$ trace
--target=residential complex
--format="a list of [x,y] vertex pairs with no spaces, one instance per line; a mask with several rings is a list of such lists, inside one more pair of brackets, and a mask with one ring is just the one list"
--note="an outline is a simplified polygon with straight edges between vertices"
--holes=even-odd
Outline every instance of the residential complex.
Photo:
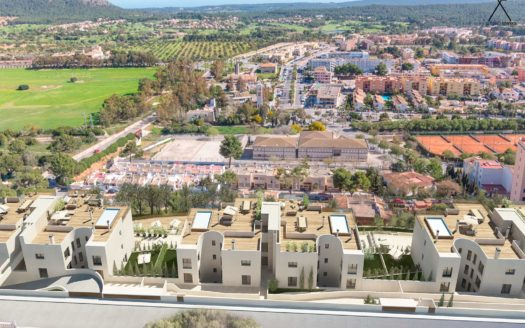
[[467,78],[435,78],[429,80],[428,91],[429,95],[436,96],[440,95],[448,97],[451,96],[476,96],[480,95],[481,90],[481,86],[478,80]]
[[389,72],[391,71],[394,65],[394,61],[375,58],[371,58],[367,52],[334,52],[310,60],[308,64],[311,69],[314,70],[319,67],[324,67],[330,71],[334,71],[335,67],[347,64],[353,64],[360,68],[364,72],[373,73],[378,65],[381,63],[385,64]]
[[63,197],[41,195],[35,198],[28,198],[21,200],[12,199],[2,206],[0,225],[2,236],[2,273],[0,281],[7,285],[76,273],[75,270],[88,269],[98,273],[102,278],[112,276],[114,271],[121,269],[128,259],[135,246],[131,210],[127,207],[117,206],[105,207],[102,200],[90,195],[72,193],[71,196]]
[[336,137],[333,132],[304,131],[297,137],[292,136],[272,137],[257,137],[253,145],[253,158],[267,160],[273,158],[278,159],[307,158],[311,160],[318,160],[331,159],[339,161],[366,162],[368,157],[368,146],[365,140],[361,139],[352,139],[344,137]]
[[338,85],[314,84],[310,89],[308,93],[308,97],[312,100],[313,106],[323,108],[335,108],[339,107],[344,104],[345,98],[341,91],[341,86]]

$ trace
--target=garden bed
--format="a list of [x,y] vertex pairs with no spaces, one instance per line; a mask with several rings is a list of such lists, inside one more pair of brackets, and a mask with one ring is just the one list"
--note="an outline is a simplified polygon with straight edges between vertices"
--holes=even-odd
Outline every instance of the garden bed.
[[[178,277],[177,262],[177,254],[175,249],[169,249],[167,244],[160,247],[154,247],[151,251],[133,252],[130,257],[124,269],[117,273],[117,275],[146,276],[154,276],[176,278]],[[139,254],[149,252],[151,256],[150,262],[145,264],[138,264],[138,258]]]

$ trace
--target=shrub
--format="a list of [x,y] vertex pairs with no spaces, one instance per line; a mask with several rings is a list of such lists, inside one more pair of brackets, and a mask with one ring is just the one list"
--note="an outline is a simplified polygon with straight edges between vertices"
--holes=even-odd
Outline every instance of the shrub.
[[19,91],[29,90],[29,85],[25,84],[22,84],[18,86],[17,89]]
[[276,279],[271,279],[268,284],[268,288],[270,293],[275,293],[278,289],[278,280]]

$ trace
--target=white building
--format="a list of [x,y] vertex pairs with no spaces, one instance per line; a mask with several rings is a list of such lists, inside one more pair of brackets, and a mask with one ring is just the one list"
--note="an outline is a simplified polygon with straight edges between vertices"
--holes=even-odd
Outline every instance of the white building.
[[463,174],[467,176],[469,181],[475,184],[479,188],[486,189],[487,191],[499,189],[503,189],[505,193],[510,194],[512,185],[512,175],[513,171],[511,167],[502,164],[494,160],[487,160],[477,156],[475,157],[468,158],[463,161]]

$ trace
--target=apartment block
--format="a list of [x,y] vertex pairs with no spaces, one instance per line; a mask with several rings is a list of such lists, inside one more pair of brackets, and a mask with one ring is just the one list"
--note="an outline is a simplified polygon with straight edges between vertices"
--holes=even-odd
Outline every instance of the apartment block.
[[525,143],[520,140],[517,144],[516,156],[514,168],[510,198],[511,201],[516,202],[525,202]]
[[464,160],[463,163],[463,174],[467,176],[469,181],[475,184],[478,188],[485,189],[487,192],[498,191],[503,194],[510,194],[512,183],[512,176],[513,172],[512,168],[493,160],[486,160],[479,157],[472,157]]
[[428,91],[429,95],[434,96],[439,96],[439,95],[447,97],[454,96],[477,96],[480,94],[481,88],[480,82],[477,80],[469,78],[430,78],[428,84]]
[[[318,210],[298,212],[296,205],[289,202],[263,202],[260,212],[260,219],[253,220],[255,201],[238,199],[235,204],[232,216],[231,208],[218,211],[202,210],[195,210],[190,213],[191,222],[185,222],[182,240],[177,250],[178,254],[179,274],[187,284],[212,283],[235,287],[246,287],[259,288],[262,270],[266,270],[272,274],[282,288],[306,288],[310,283],[312,287],[331,287],[339,289],[355,289],[360,287],[364,260],[364,255],[360,248],[359,236],[353,220],[350,214],[332,213],[322,213]],[[240,208],[249,210],[241,213]]]
[[314,69],[313,73],[314,79],[316,83],[328,84],[331,83],[333,73],[326,68],[327,67],[321,66]]
[[381,94],[408,93],[414,90],[423,95],[427,93],[428,76],[422,75],[410,75],[389,76],[383,77],[379,76],[367,75],[358,76],[356,79],[356,89],[361,89],[366,92]]
[[345,98],[342,93],[342,89],[340,85],[320,84],[314,84],[310,89],[308,93],[308,97],[312,100],[315,107],[324,108],[336,108],[342,106],[344,103]]
[[517,69],[518,73],[518,80],[521,82],[525,82],[525,68],[519,68]]
[[[23,220],[22,228],[15,241],[15,250],[10,257],[11,267],[11,273],[4,283],[12,284],[65,275],[75,273],[75,270],[86,269],[97,272],[103,277],[113,276],[113,270],[121,268],[127,261],[134,247],[134,237],[131,211],[128,207],[120,206],[104,207],[101,200],[92,197],[88,195],[69,197],[47,196],[40,195],[35,199],[29,199],[16,211]],[[8,203],[9,210],[0,222],[7,221],[20,223],[13,212]],[[12,250],[14,240],[10,239],[7,244],[7,248]],[[18,228],[10,232],[15,233]]]
[[491,217],[481,204],[456,204],[455,209],[451,210],[447,216],[431,215],[419,216],[416,220],[411,250],[414,263],[418,264],[423,271],[424,276],[438,284],[440,292],[450,292],[455,291],[470,292],[490,296],[504,296],[515,297],[521,294],[525,276],[525,254],[522,248],[524,239],[516,239],[523,237],[524,226],[523,215],[516,209],[495,209]]

